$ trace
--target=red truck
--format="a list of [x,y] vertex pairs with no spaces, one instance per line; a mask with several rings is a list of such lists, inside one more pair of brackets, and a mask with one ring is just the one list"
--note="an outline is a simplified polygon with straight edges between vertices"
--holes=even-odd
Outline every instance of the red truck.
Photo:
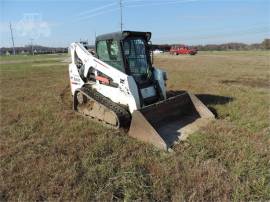
[[190,49],[189,47],[185,46],[173,46],[172,48],[171,46],[170,53],[170,54],[177,55],[182,54],[186,54],[193,55],[197,54],[197,49]]

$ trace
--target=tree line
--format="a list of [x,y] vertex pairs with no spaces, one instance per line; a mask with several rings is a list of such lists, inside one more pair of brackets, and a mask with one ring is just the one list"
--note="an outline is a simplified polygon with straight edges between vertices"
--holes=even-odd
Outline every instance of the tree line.
[[[270,39],[265,39],[260,43],[249,44],[241,43],[233,43],[215,44],[199,45],[193,46],[195,45],[189,46],[187,47],[191,48],[195,48],[200,51],[218,51],[237,50],[270,50]],[[163,44],[157,45],[159,44],[153,44],[152,46],[152,50],[159,49],[165,51],[169,51],[172,46],[185,46],[182,44]]]
[[[189,46],[189,48],[195,48],[200,51],[217,51],[238,50],[270,50],[270,39],[265,39],[260,43],[249,44],[241,43],[235,43],[215,44],[199,45],[193,46]],[[69,48],[65,47],[64,48],[60,47],[56,48],[52,47],[47,47],[35,45],[33,46],[15,47],[15,50],[16,54],[40,54],[61,53],[67,53]],[[153,44],[151,47],[152,51],[157,49],[165,51],[169,51],[170,50],[172,46],[185,46],[187,45],[179,44]],[[0,55],[8,54],[12,54],[13,49],[11,47],[7,48],[3,47],[4,48],[0,48]],[[94,48],[94,45],[90,47]]]
[[[68,48],[56,47],[47,47],[36,45],[30,46],[32,45],[26,45],[28,46],[20,47],[15,47],[15,53],[18,54],[47,54],[62,53],[66,53],[68,52]],[[13,48],[11,47],[5,48],[7,47],[3,47],[1,48],[0,49],[0,55],[9,55],[13,54]]]

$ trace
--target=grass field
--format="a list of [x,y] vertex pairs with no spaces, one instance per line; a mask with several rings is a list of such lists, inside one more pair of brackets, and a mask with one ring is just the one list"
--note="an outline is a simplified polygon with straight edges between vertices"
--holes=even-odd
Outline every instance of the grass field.
[[240,52],[201,52],[195,56],[180,56],[160,55],[155,58],[155,65],[167,70],[169,79],[168,90],[187,90],[194,93],[215,113],[217,120],[190,136],[188,140],[177,145],[174,153],[166,153],[130,138],[126,134],[107,128],[75,114],[71,109],[67,63],[63,62],[68,55],[20,56],[0,57],[1,75],[1,129],[0,150],[1,156],[0,201],[68,200],[73,201],[91,200],[100,201],[116,200],[165,201],[247,201],[270,200],[270,109],[270,53],[261,51]]

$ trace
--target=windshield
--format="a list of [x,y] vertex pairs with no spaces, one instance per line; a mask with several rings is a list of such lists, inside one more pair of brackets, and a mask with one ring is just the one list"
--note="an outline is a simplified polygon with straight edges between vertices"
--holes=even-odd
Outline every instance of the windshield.
[[131,75],[137,76],[146,75],[148,71],[148,64],[145,46],[146,41],[140,38],[126,38],[123,43],[124,55],[129,67]]

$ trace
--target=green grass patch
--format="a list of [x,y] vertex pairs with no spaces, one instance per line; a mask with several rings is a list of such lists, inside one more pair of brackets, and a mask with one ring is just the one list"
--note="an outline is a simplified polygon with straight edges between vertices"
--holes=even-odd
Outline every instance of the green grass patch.
[[113,200],[124,201],[261,201],[270,200],[270,163],[269,147],[270,141],[269,118],[269,52],[263,51],[225,51],[221,52],[201,52],[195,56],[178,56],[162,55],[155,58],[155,65],[168,71],[168,90],[187,90],[197,95],[217,115],[217,120],[193,134],[187,140],[175,146],[173,153],[167,153],[128,137],[125,133],[110,129],[72,112],[72,100],[69,89],[68,64],[63,62],[68,55],[12,56],[0,56],[1,104],[1,138],[0,142],[1,156],[0,200],[19,201],[54,201],[58,200],[69,201],[109,201]]

